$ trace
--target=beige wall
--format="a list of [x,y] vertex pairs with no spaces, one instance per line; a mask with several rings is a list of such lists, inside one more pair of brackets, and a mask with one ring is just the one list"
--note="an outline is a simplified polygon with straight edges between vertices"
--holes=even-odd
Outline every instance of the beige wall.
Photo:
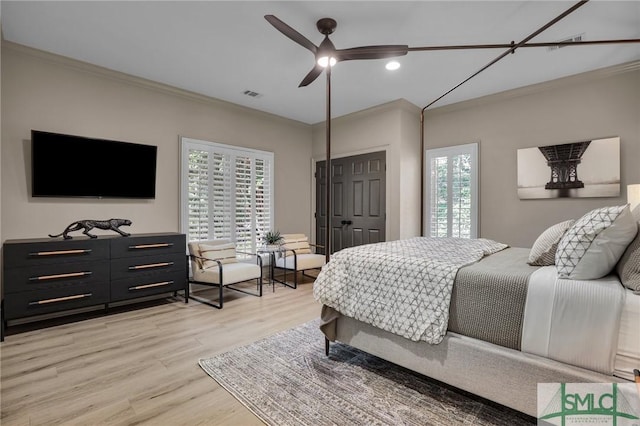
[[[420,176],[419,151],[419,108],[404,100],[398,100],[386,104],[337,118],[332,120],[332,158],[359,154],[367,152],[386,151],[387,172],[386,177],[386,215],[386,237],[387,241],[419,235],[419,180]],[[313,160],[318,161],[325,159],[325,123],[320,123],[313,126]]]
[[[479,141],[480,165],[480,233],[482,237],[495,239],[515,246],[530,247],[540,233],[547,227],[562,220],[579,217],[593,208],[626,203],[626,184],[640,183],[640,72],[640,61],[635,63],[588,73],[428,111],[425,120],[425,139],[427,149]],[[594,139],[618,135],[621,140],[621,196],[616,198],[565,199],[545,200],[519,200],[516,191],[516,149]]]
[[[2,132],[1,137],[0,234],[3,239],[37,237],[62,230],[68,223],[81,218],[127,217],[134,221],[133,232],[177,231],[179,227],[179,135],[275,152],[276,228],[284,232],[314,232],[311,220],[314,202],[313,161],[324,159],[325,148],[324,123],[311,126],[122,75],[13,44],[2,42]],[[428,111],[425,130],[426,146],[430,148],[480,141],[480,231],[482,237],[493,238],[517,246],[529,246],[544,228],[563,219],[579,216],[594,207],[625,202],[624,185],[640,182],[640,71],[638,63],[567,78]],[[29,141],[31,129],[75,134],[159,145],[158,194],[153,201],[38,199],[29,198]],[[387,239],[407,238],[419,234],[419,109],[403,99],[332,120],[333,157],[383,150],[387,151]],[[519,200],[516,193],[516,149],[596,138],[620,135],[623,194],[620,198],[539,200]]]
[[400,201],[399,205],[400,223],[400,238],[407,238],[420,235],[420,170],[421,166],[420,151],[420,110],[417,108],[406,108],[401,111],[400,142],[400,163],[398,167],[400,174],[399,189]]
[[[3,239],[38,237],[60,232],[70,223],[79,219],[128,218],[134,221],[130,231],[135,233],[179,231],[179,136],[271,151],[275,153],[275,226],[283,232],[310,232],[310,188],[311,127],[305,124],[174,89],[9,43],[3,41],[2,56],[2,83],[1,226]],[[158,145],[157,193],[155,200],[136,200],[30,198],[30,129]],[[73,167],[67,163],[59,167]]]

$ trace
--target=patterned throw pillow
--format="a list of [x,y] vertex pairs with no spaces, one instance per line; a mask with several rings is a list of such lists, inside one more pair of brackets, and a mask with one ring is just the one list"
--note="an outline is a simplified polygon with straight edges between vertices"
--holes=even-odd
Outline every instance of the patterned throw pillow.
[[527,263],[533,266],[549,266],[555,264],[555,256],[559,242],[565,233],[576,221],[572,219],[554,225],[546,229],[535,241],[529,255],[528,261]]
[[594,209],[576,221],[560,240],[556,254],[555,261],[559,277],[575,279],[598,279],[611,272],[629,244],[635,237],[638,227],[627,205]]
[[[637,294],[640,294],[640,230],[635,238],[627,248],[616,267],[617,272],[623,285],[632,290]],[[640,205],[633,210],[635,220],[638,221],[638,226],[640,226]]]
[[226,244],[212,245],[200,244],[199,247],[200,257],[203,258],[202,263],[202,268],[206,269],[214,267],[218,267],[218,263],[214,260],[219,260],[222,264],[233,263],[237,263],[235,244],[231,243]]

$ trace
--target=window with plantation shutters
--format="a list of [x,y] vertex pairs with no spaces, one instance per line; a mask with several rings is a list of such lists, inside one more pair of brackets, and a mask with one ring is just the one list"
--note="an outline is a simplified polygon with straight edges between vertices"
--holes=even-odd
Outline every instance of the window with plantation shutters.
[[426,151],[426,166],[425,181],[426,195],[425,199],[426,225],[426,236],[441,237],[477,238],[477,143],[429,150]]
[[242,148],[186,138],[182,138],[182,181],[181,190],[182,212],[182,232],[186,233],[189,241],[220,239],[230,239],[236,243],[238,250],[255,252],[262,235],[273,228],[273,170],[273,153]]

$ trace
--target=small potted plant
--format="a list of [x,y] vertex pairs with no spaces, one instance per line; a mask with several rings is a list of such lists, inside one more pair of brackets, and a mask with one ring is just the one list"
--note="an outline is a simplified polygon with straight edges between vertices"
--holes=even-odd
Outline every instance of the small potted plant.
[[279,249],[283,241],[283,237],[281,235],[279,231],[269,231],[263,235],[263,241],[266,248],[275,250]]

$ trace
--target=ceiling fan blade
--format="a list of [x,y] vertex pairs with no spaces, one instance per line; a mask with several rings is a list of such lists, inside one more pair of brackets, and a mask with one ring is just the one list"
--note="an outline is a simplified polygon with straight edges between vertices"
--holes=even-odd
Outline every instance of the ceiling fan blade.
[[379,59],[403,56],[407,54],[409,49],[407,45],[382,45],[378,46],[364,46],[346,49],[337,50],[338,60],[342,61],[351,60]]
[[318,49],[314,44],[301,34],[291,27],[273,15],[265,15],[265,19],[278,30],[283,34],[295,42],[299,44],[309,50],[315,54]]
[[308,73],[299,85],[298,87],[303,87],[308,85],[314,81],[322,72],[325,68],[321,66],[316,64],[314,68]]

